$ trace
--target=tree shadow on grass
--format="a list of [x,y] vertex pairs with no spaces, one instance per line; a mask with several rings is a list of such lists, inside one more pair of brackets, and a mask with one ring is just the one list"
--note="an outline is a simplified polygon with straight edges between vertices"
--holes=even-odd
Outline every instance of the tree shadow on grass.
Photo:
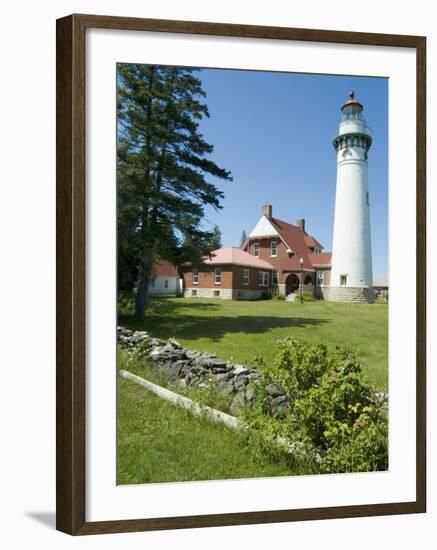
[[177,314],[179,315],[153,315],[140,322],[127,323],[130,328],[147,331],[155,337],[165,339],[172,337],[192,340],[206,338],[217,342],[227,334],[234,333],[251,334],[264,333],[277,328],[302,328],[328,323],[330,319],[325,319],[294,317],[258,316],[243,315],[237,316],[202,316]]

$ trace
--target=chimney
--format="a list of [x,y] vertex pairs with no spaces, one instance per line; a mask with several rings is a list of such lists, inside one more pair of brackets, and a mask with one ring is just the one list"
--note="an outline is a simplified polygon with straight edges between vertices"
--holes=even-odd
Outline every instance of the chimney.
[[262,206],[262,211],[263,215],[270,219],[272,218],[272,205],[268,204],[266,204]]
[[296,220],[296,225],[301,231],[305,232],[305,219],[301,218],[300,218]]

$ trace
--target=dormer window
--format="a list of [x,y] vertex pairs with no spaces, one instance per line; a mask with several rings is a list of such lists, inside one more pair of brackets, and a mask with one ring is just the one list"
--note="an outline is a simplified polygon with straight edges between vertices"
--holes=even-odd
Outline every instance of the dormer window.
[[253,250],[254,256],[259,256],[259,244],[257,241],[253,246]]
[[276,257],[277,255],[277,243],[276,241],[272,241],[271,244],[271,254],[270,252],[271,257]]

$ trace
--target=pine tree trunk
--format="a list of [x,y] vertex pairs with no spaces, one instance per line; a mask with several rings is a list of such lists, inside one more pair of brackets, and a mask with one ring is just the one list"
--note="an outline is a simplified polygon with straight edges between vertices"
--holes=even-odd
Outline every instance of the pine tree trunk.
[[150,278],[150,270],[149,266],[145,263],[141,262],[138,272],[138,283],[135,301],[135,317],[140,320],[144,319],[145,315],[145,308],[147,300],[147,295]]

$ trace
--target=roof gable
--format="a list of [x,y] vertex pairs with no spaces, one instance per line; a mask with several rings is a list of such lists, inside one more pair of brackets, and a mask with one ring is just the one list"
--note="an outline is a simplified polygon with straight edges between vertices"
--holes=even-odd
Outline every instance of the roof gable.
[[258,222],[255,227],[252,231],[249,236],[250,238],[271,236],[278,235],[278,232],[271,222],[267,217],[263,215]]

